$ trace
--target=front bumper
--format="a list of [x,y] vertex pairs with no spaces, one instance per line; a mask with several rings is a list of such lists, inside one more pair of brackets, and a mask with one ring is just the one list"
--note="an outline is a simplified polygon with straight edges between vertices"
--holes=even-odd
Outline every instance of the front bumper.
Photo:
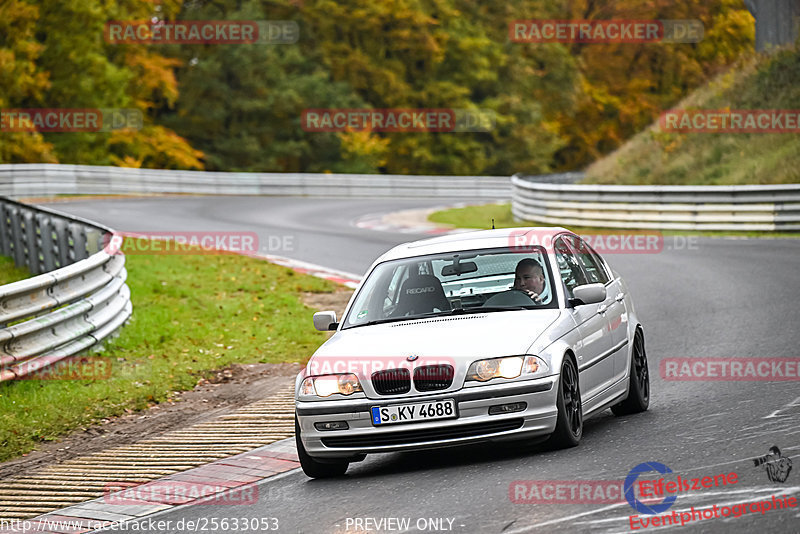
[[[322,458],[338,458],[355,457],[362,454],[435,448],[486,441],[521,439],[550,434],[555,429],[557,412],[556,403],[556,375],[537,379],[465,388],[455,391],[403,398],[379,399],[343,399],[332,401],[296,401],[296,408],[303,444],[309,455]],[[457,407],[458,418],[373,427],[370,411],[372,407],[435,401],[444,399],[455,399]],[[524,401],[528,405],[524,411],[499,415],[488,415],[490,406]],[[350,429],[334,431],[318,431],[313,424],[328,421],[346,421]]]

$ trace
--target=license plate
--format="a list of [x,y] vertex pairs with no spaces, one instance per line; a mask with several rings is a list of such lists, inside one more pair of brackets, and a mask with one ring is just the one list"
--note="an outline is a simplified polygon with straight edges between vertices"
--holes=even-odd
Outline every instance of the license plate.
[[373,426],[440,419],[457,418],[455,401],[451,399],[413,404],[378,407],[371,407],[372,420]]

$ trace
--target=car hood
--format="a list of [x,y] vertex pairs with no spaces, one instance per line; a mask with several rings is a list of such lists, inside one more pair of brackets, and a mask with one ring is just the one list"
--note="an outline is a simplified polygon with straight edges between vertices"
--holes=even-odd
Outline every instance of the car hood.
[[308,374],[326,374],[332,372],[355,372],[365,361],[380,360],[382,368],[399,367],[410,355],[419,364],[445,362],[466,365],[476,359],[525,354],[531,345],[559,316],[559,310],[520,310],[430,318],[351,328],[339,331],[320,347],[309,362]]

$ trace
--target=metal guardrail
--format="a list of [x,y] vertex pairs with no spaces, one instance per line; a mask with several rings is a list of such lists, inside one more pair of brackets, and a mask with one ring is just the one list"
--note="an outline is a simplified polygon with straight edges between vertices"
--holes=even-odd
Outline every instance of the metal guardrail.
[[800,231],[800,184],[771,185],[709,186],[667,186],[565,185],[541,183],[534,177],[515,175],[512,179],[512,214],[516,219],[571,226],[584,226],[610,228],[673,230],[766,231]]
[[112,230],[96,223],[50,210],[26,205],[0,197],[0,253],[14,258],[16,264],[39,276],[0,286],[0,382],[23,377],[98,344],[118,329],[132,314],[124,254],[109,255],[102,248],[104,235]]
[[62,194],[113,194],[172,193],[246,195],[374,197],[415,197],[508,199],[511,193],[511,186],[507,176],[436,176],[285,173],[250,173],[187,171],[143,169],[100,166],[46,164],[2,164],[0,168],[0,195],[17,198]]

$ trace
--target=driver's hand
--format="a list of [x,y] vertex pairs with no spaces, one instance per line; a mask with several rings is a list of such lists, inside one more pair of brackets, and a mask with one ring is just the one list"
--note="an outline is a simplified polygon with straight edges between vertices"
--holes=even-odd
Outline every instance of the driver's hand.
[[535,302],[540,302],[541,300],[538,294],[532,290],[524,289],[519,289],[522,291],[527,295]]

